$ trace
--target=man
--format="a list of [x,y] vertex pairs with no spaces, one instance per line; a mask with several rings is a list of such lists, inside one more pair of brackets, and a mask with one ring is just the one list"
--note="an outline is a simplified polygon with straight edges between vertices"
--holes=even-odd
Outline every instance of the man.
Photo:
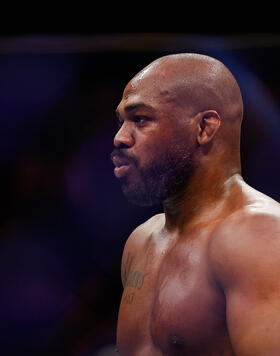
[[125,245],[122,263],[122,278],[124,290],[119,312],[117,336],[117,343],[120,354],[124,356],[194,355],[201,356],[268,356],[280,355],[280,208],[277,202],[247,185],[241,177],[240,152],[240,131],[243,112],[243,105],[239,86],[230,71],[219,60],[199,54],[175,54],[158,58],[135,76],[127,85],[116,112],[121,126],[114,139],[115,148],[112,154],[115,176],[121,181],[123,192],[130,201],[143,205],[163,203],[164,213],[153,217],[133,231]]

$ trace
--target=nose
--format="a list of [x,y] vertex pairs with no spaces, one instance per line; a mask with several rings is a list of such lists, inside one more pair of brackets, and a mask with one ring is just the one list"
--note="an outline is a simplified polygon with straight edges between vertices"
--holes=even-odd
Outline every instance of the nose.
[[114,138],[114,146],[117,148],[129,148],[133,146],[134,144],[134,138],[129,128],[129,124],[125,122],[124,122],[119,130],[116,134]]

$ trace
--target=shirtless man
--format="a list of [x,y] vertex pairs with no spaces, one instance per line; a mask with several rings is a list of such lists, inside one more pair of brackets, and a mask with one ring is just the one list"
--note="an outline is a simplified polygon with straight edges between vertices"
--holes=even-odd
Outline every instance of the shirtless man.
[[233,356],[280,356],[280,206],[276,201],[247,185],[242,178],[240,160],[240,131],[243,112],[243,105],[239,86],[230,71],[219,60],[199,54],[175,54],[158,58],[135,76],[127,85],[117,111],[120,127],[114,139],[115,148],[112,154],[115,176],[120,180],[124,194],[131,201],[141,205],[150,205],[163,202],[164,213],[153,217],[133,231],[125,245],[122,262],[122,278],[124,289],[119,312],[117,335],[117,345],[121,356]]

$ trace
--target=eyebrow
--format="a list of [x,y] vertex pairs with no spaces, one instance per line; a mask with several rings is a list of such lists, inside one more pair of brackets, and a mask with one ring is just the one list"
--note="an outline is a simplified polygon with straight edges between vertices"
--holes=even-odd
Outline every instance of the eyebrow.
[[[136,103],[128,105],[124,107],[124,111],[128,113],[129,112],[131,112],[139,108],[144,108],[149,109],[153,111],[155,111],[154,107],[150,105],[143,102],[138,102],[140,103]],[[120,115],[118,110],[116,109],[115,113],[118,118]]]

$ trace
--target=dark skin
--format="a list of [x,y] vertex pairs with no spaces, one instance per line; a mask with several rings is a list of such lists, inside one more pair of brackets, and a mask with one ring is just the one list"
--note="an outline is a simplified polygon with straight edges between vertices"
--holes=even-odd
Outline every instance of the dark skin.
[[117,111],[121,126],[114,140],[114,147],[137,158],[138,166],[133,166],[116,156],[113,161],[117,167],[115,174],[121,180],[125,178],[127,187],[140,187],[141,181],[139,170],[151,164],[173,147],[180,147],[192,156],[192,170],[184,186],[174,194],[163,198],[164,213],[153,217],[133,231],[125,245],[122,262],[122,279],[124,290],[119,312],[117,336],[117,344],[120,354],[124,356],[190,355],[197,356],[270,356],[279,355],[280,345],[280,280],[278,274],[280,267],[280,207],[277,202],[247,185],[242,178],[240,163],[240,129],[242,118],[242,100],[238,86],[231,74],[221,63],[209,57],[190,54],[161,57],[138,73],[127,85]]

